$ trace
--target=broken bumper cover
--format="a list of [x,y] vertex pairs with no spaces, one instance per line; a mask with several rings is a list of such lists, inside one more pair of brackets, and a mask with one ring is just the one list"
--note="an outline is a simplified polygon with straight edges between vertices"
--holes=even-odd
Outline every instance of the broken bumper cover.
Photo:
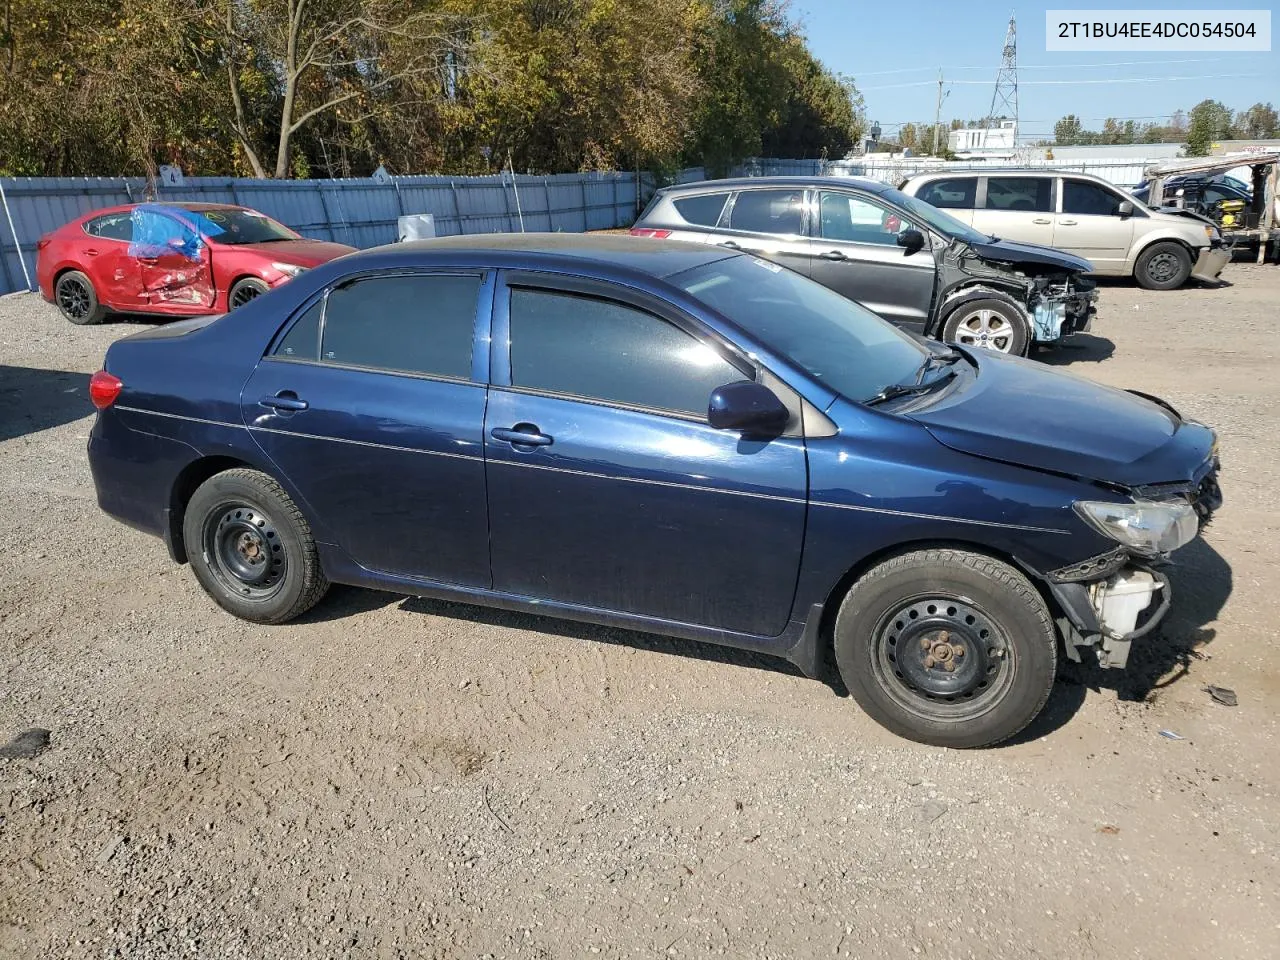
[[1219,279],[1223,270],[1232,259],[1232,251],[1229,245],[1215,245],[1201,249],[1191,272],[1191,276],[1202,281],[1215,282]]

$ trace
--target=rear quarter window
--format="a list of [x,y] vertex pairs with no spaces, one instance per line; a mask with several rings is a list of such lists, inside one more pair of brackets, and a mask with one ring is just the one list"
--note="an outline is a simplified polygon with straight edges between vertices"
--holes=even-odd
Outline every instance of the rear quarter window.
[[730,214],[730,228],[743,231],[785,235],[799,235],[803,230],[804,190],[748,190],[738,194]]
[[931,181],[923,185],[916,194],[918,199],[940,209],[974,209],[975,203],[977,177],[958,177]]
[[682,198],[674,200],[673,205],[683,220],[691,224],[710,227],[714,227],[719,220],[729,194],[724,192]]

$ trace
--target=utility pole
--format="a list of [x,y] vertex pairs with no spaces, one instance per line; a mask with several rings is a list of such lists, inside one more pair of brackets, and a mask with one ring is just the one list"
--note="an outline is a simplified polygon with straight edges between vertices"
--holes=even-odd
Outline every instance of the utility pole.
[[938,86],[935,112],[934,135],[933,149],[932,154],[936,157],[939,153],[940,121],[942,101],[944,96],[943,91],[943,74],[940,67],[938,77]]

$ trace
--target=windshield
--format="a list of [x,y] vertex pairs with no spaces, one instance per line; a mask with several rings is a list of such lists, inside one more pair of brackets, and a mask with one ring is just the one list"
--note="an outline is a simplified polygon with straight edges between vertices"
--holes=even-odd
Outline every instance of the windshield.
[[263,214],[253,210],[228,208],[192,211],[188,212],[201,233],[221,244],[238,245],[268,242],[278,240],[293,240],[301,238],[298,234]]
[[986,243],[990,238],[932,205],[894,189],[890,189],[880,194],[882,198],[905,209],[916,219],[921,220],[934,230],[952,238],[957,238],[969,243]]
[[786,358],[832,390],[853,401],[867,400],[889,384],[912,381],[929,351],[925,347],[867,309],[806,278],[767,261],[749,256],[737,256],[679,273],[667,279],[742,328],[746,333]]

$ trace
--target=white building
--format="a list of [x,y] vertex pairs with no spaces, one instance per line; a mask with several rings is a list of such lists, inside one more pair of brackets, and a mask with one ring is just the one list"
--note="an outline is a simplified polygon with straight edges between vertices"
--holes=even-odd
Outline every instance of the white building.
[[966,128],[950,131],[948,138],[948,147],[951,152],[959,156],[972,153],[1010,153],[1015,149],[1017,128],[1016,120],[998,120],[997,125],[988,129],[976,128]]

